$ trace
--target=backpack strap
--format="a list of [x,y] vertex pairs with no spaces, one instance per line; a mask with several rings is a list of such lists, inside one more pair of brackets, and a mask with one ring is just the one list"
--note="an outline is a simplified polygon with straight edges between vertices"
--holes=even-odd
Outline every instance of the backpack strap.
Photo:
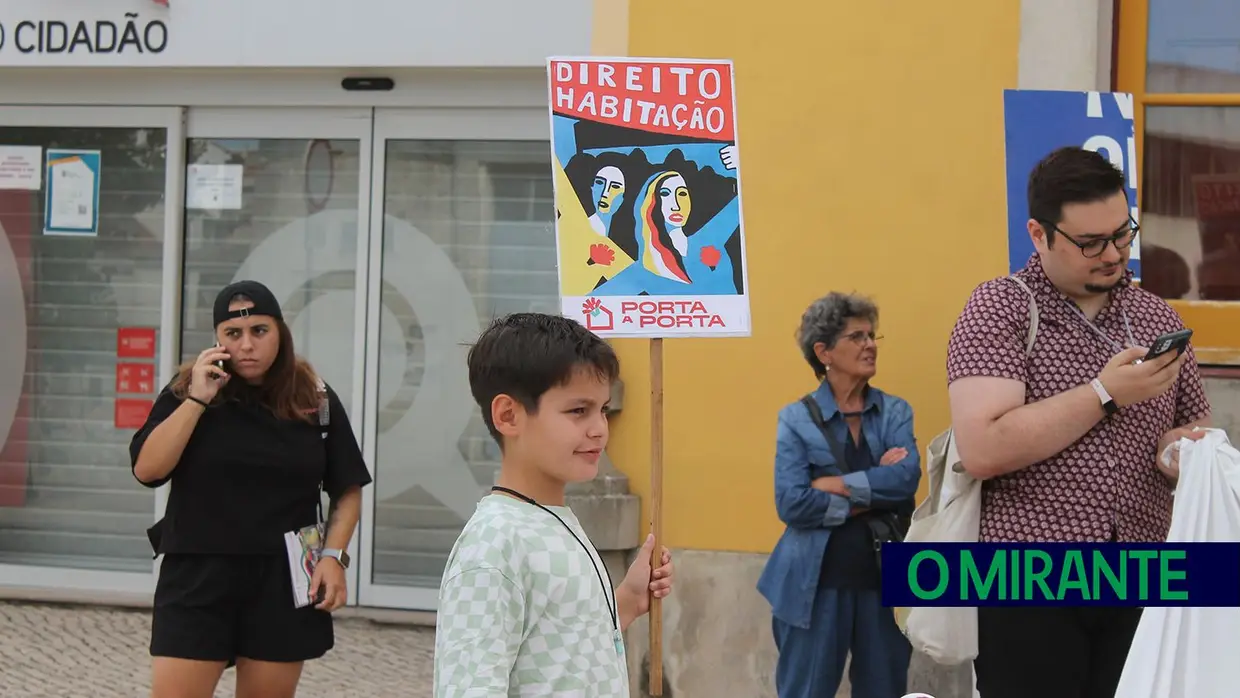
[[801,403],[805,406],[812,420],[826,441],[836,461],[837,468],[846,475],[851,472],[851,468],[845,457],[845,453],[843,449],[830,433],[819,405],[812,394],[807,394],[801,399]]
[[1039,322],[1039,311],[1034,293],[1023,280],[1013,274],[1009,278],[1020,286],[1029,296],[1029,304],[1030,326],[1027,336],[1026,353],[1026,357],[1030,356],[1036,340]]
[[[1039,310],[1034,292],[1024,281],[1015,275],[1010,275],[1009,279],[1021,287],[1029,297],[1029,323],[1025,352],[1026,360],[1030,357],[1035,344],[1039,325]],[[949,427],[948,434],[948,440],[944,445],[944,454],[949,453],[952,449],[954,436]],[[964,472],[959,462],[953,466],[954,472]]]
[[317,389],[319,393],[319,404],[318,413],[321,435],[323,439],[327,439],[327,428],[330,424],[330,411],[329,402],[326,385],[321,377],[316,376]]
[[[320,434],[325,446],[327,441],[330,422],[330,411],[329,400],[326,385],[322,378],[316,375],[316,384],[319,395],[319,406],[318,411]],[[319,482],[319,495],[316,500],[318,519],[318,523],[325,526],[326,522],[322,506],[322,482]]]

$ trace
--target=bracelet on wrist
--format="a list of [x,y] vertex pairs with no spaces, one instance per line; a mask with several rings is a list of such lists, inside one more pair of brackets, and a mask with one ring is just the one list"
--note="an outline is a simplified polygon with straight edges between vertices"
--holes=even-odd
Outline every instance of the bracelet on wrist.
[[204,410],[209,408],[208,403],[201,400],[189,394],[186,399],[197,404],[201,406]]

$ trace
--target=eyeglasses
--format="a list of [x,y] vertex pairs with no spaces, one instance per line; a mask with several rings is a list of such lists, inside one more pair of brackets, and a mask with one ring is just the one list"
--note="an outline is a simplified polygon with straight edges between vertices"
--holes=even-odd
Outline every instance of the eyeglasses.
[[877,335],[873,332],[857,331],[844,336],[843,339],[847,339],[858,345],[864,345],[868,339],[876,343],[882,340],[884,336]]
[[1126,226],[1109,237],[1097,238],[1082,242],[1075,239],[1063,231],[1056,225],[1047,221],[1038,221],[1041,225],[1049,231],[1057,232],[1065,239],[1080,249],[1085,258],[1097,258],[1103,254],[1108,244],[1113,244],[1118,251],[1128,248],[1135,240],[1140,230],[1139,225],[1131,218]]

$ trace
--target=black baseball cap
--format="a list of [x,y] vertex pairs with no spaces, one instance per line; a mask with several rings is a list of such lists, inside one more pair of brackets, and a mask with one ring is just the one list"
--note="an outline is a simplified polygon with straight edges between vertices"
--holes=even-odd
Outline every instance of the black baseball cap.
[[[220,291],[215,300],[213,311],[213,324],[216,328],[222,323],[230,319],[255,315],[261,315],[270,316],[282,321],[283,317],[280,305],[269,289],[264,285],[256,281],[248,280],[242,280],[229,285]],[[232,311],[228,310],[231,300],[238,295],[246,296],[254,303],[253,307]]]

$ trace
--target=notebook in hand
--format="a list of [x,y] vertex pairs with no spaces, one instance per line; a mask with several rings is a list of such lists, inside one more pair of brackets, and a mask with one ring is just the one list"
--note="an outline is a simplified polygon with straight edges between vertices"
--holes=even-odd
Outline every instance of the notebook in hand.
[[296,608],[302,608],[316,601],[310,597],[310,586],[315,566],[319,559],[323,545],[324,533],[322,524],[304,527],[298,531],[290,531],[284,534],[286,550],[291,578],[294,604]]

